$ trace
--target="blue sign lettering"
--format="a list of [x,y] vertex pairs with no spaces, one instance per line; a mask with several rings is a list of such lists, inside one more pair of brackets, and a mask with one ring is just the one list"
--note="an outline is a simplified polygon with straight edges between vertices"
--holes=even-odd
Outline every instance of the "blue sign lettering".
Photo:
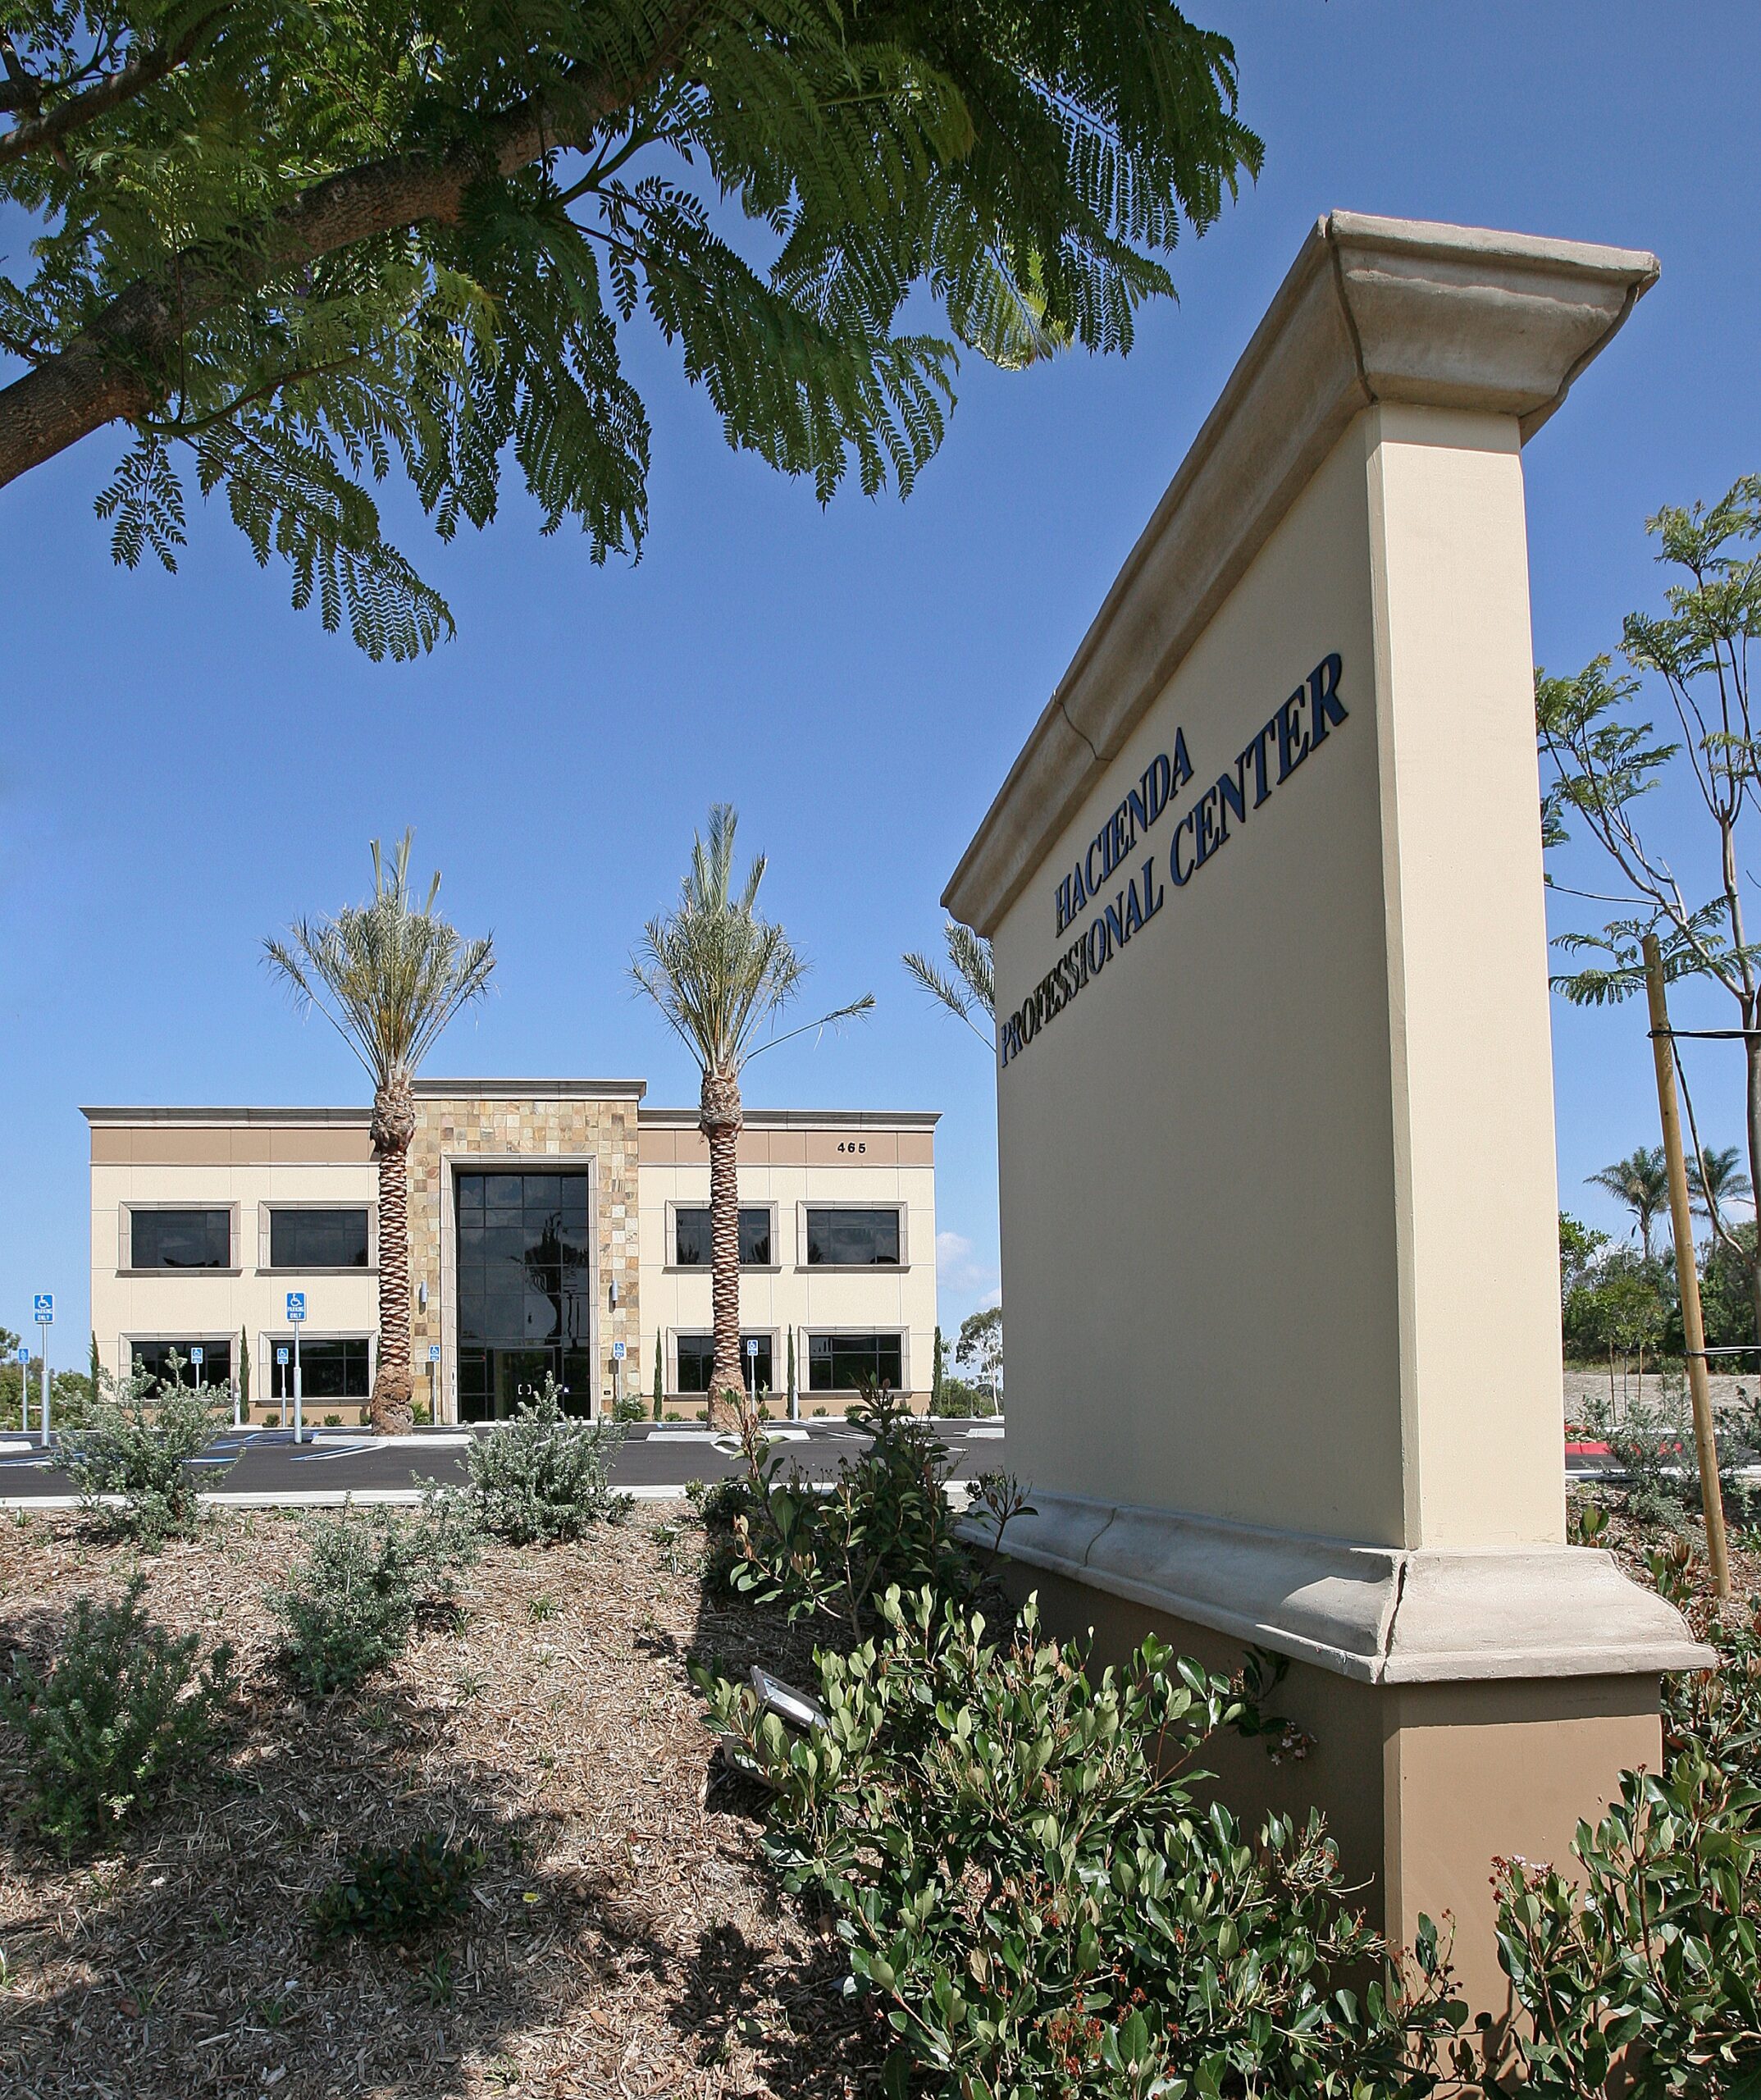
[[[1101,902],[1101,911],[1016,1009],[997,1023],[998,1062],[1006,1067],[1163,906],[1166,889],[1156,880],[1154,855],[1144,860],[1138,872],[1102,900],[1135,846],[1193,774],[1183,729],[1177,731],[1173,753],[1157,755],[1054,889],[1056,929],[1061,935],[1092,902]],[[1168,879],[1182,889],[1305,760],[1348,715],[1338,695],[1343,658],[1333,651],[1313,669],[1233,762],[1177,819],[1169,842]],[[1269,753],[1277,751],[1275,775]]]

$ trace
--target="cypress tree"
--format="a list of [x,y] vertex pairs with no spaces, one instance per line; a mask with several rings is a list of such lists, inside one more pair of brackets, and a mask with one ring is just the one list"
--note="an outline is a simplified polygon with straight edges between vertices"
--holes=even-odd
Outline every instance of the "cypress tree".
[[663,1420],[664,1372],[663,1338],[657,1327],[655,1344],[652,1400],[652,1419],[657,1422]]

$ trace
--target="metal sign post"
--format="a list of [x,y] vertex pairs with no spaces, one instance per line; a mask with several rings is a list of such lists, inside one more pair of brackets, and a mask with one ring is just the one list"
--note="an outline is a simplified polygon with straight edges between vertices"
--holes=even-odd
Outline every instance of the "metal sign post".
[[300,1329],[306,1317],[306,1297],[304,1292],[286,1293],[286,1317],[293,1330],[294,1438],[296,1445],[303,1440],[303,1390],[300,1356]]
[[275,1360],[278,1373],[277,1382],[280,1406],[280,1427],[285,1430],[287,1423],[287,1369],[290,1353],[285,1345],[278,1345],[275,1351]]
[[427,1365],[430,1390],[429,1416],[431,1423],[438,1424],[438,1378],[440,1349],[439,1344],[430,1343],[427,1349]]
[[[34,1296],[34,1318],[41,1331],[41,1406],[40,1417],[41,1441],[44,1449],[48,1449],[50,1436],[50,1386],[48,1351],[48,1330],[55,1317],[53,1293],[39,1293]],[[28,1402],[25,1425],[28,1431]]]
[[30,1357],[29,1349],[21,1344],[16,1352],[16,1358],[20,1367],[21,1413],[21,1433],[29,1434],[29,1383]]

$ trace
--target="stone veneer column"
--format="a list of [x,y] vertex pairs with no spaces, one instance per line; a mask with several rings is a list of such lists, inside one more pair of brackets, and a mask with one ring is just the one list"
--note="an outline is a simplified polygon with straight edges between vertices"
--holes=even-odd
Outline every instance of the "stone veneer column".
[[[639,1385],[638,1102],[634,1096],[548,1098],[427,1094],[418,1091],[417,1131],[410,1151],[410,1221],[413,1358],[418,1399],[425,1399],[428,1346],[442,1346],[440,1395],[443,1419],[454,1419],[455,1323],[452,1307],[454,1253],[445,1240],[451,1212],[446,1186],[447,1176],[461,1161],[475,1156],[504,1165],[593,1162],[595,1176],[595,1276],[597,1348],[595,1407],[609,1405],[613,1341],[627,1343],[626,1386],[633,1372]],[[426,1313],[414,1310],[417,1285],[427,1282],[430,1301]],[[608,1285],[616,1280],[619,1300],[614,1310],[608,1305]]]

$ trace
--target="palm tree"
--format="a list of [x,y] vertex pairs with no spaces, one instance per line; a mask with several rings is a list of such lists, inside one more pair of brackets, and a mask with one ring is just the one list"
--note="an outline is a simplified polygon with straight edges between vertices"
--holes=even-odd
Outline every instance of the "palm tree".
[[1668,1208],[1668,1191],[1667,1170],[1663,1149],[1639,1147],[1627,1157],[1615,1162],[1586,1178],[1587,1183],[1601,1187],[1627,1208],[1636,1220],[1646,1261],[1653,1258],[1652,1235],[1654,1221]]
[[1706,1216],[1716,1231],[1722,1230],[1724,1208],[1745,1200],[1753,1194],[1750,1176],[1740,1169],[1740,1148],[1733,1146],[1722,1149],[1709,1149],[1686,1163],[1690,1194],[1695,1208]]
[[[944,924],[944,940],[953,974],[946,975],[919,952],[907,953],[901,958],[908,972],[924,990],[973,1030],[988,1048],[994,1048],[995,988],[992,951],[990,941],[951,917]],[[993,1025],[991,1029],[981,1029],[971,1016],[974,1007],[983,1010]]]
[[375,1086],[371,1128],[379,1186],[379,1354],[371,1409],[373,1426],[381,1431],[408,1428],[412,1418],[407,1153],[416,1126],[412,1083],[421,1061],[452,1017],[484,993],[494,966],[491,936],[467,941],[434,910],[441,877],[435,872],[422,904],[416,906],[408,876],[413,833],[406,831],[387,870],[378,839],[371,842],[375,892],[366,905],[344,907],[331,919],[295,921],[285,940],[270,938],[264,942],[267,962],[288,982],[302,1008],[316,1007],[337,1029],[368,1071]]
[[648,922],[639,955],[632,958],[632,974],[690,1051],[700,1071],[700,1125],[709,1152],[714,1344],[708,1407],[713,1421],[719,1399],[741,1408],[737,1151],[742,1116],[741,1075],[750,1058],[793,1037],[872,1010],[872,993],[782,1035],[759,1039],[766,1026],[796,996],[807,968],[781,927],[759,917],[755,904],[767,859],[756,857],[737,897],[731,885],[737,813],[728,804],[710,810],[708,840],[695,834],[691,865],[673,912]]

